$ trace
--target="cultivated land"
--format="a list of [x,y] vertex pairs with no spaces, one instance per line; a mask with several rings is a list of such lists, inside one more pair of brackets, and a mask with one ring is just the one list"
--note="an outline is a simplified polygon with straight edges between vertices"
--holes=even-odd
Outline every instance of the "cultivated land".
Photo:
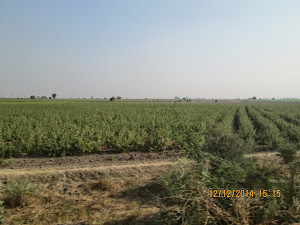
[[[4,224],[248,224],[290,224],[299,222],[299,157],[300,129],[300,102],[222,101],[205,103],[201,102],[178,103],[161,101],[160,104],[120,101],[110,102],[83,100],[1,100],[0,105],[0,177],[2,184],[0,199],[4,201]],[[281,197],[231,198],[215,198],[208,196],[211,188],[216,189],[243,189],[259,191],[264,189],[281,190]]]

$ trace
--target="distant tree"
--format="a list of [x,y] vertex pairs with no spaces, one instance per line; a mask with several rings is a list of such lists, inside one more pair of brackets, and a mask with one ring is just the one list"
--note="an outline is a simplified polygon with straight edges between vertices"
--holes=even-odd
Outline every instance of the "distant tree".
[[55,94],[57,93],[53,93],[52,95],[53,99],[55,99],[57,95]]
[[254,95],[254,97],[252,97],[252,100],[256,100],[257,99]]
[[33,95],[29,98],[34,99],[36,99],[36,97],[37,96]]
[[49,99],[52,99],[52,97],[49,97]]
[[42,96],[41,99],[47,99],[47,97],[46,96]]
[[272,98],[272,100],[275,100],[275,98]]
[[93,96],[91,96],[91,99],[93,99]]
[[116,99],[121,100],[121,97],[119,96],[118,95]]
[[110,100],[112,103],[115,99],[115,97],[111,97]]
[[218,100],[215,100],[215,102],[218,102]]

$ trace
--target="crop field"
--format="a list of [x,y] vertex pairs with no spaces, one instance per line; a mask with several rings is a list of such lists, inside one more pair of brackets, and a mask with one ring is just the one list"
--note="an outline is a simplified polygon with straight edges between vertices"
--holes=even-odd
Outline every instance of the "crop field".
[[84,101],[79,102],[67,101],[49,101],[26,101],[16,102],[4,101],[0,102],[0,158],[27,156],[66,156],[97,152],[105,150],[138,151],[144,152],[183,149],[204,148],[208,138],[217,132],[235,135],[245,147],[243,151],[250,151],[254,146],[263,145],[271,149],[276,149],[282,144],[290,143],[296,145],[300,143],[300,105],[261,104],[198,104],[164,103],[157,104],[151,103],[135,103]]
[[[299,196],[300,172],[299,148],[300,138],[300,106],[297,102],[227,101],[190,102],[138,101],[68,100],[4,100],[0,100],[0,223],[7,224],[184,224],[289,224],[300,222]],[[229,190],[249,193],[253,196],[213,196],[209,193],[220,193]]]

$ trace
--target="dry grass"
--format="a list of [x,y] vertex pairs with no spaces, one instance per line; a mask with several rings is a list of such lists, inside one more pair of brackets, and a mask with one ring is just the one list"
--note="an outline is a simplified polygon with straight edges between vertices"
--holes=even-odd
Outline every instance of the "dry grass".
[[[130,224],[130,221],[135,221],[151,215],[157,213],[159,210],[157,206],[144,201],[133,196],[130,190],[137,186],[142,186],[151,181],[170,168],[170,164],[162,165],[135,167],[124,167],[113,170],[106,170],[101,172],[94,170],[89,171],[85,170],[80,172],[51,174],[43,175],[35,173],[26,175],[40,182],[39,195],[31,196],[25,199],[26,204],[14,205],[14,207],[6,208],[4,224],[30,224],[34,225],[65,224],[74,224],[82,222],[89,224]],[[16,173],[10,178],[18,179]],[[128,195],[124,194],[129,189]]]
[[[14,180],[19,176],[27,175],[40,183],[39,195],[29,195],[24,199],[25,203],[5,209],[5,220],[4,224],[30,224],[34,225],[65,224],[97,224],[101,225],[138,224],[162,224],[157,221],[151,220],[163,209],[177,213],[179,212],[184,213],[184,209],[175,205],[169,206],[163,205],[163,201],[153,194],[159,193],[160,186],[153,186],[153,179],[159,179],[162,174],[170,168],[170,164],[165,163],[140,166],[127,166],[98,170],[94,168],[90,170],[86,169],[73,171],[67,171],[56,173],[53,169],[53,173],[23,173],[19,174],[15,173],[9,177]],[[215,218],[215,222],[226,220],[229,223],[244,224],[248,224],[255,215],[249,213],[253,205],[263,207],[262,199],[248,199],[240,198],[232,202],[233,206],[230,213],[218,206],[212,198],[208,197],[209,193],[199,184],[195,190],[197,198],[193,199],[200,209],[201,221],[211,221],[211,218]],[[286,173],[282,165],[278,163],[278,157],[271,155],[271,157],[258,157],[258,162],[265,166],[282,167],[282,173]],[[179,165],[172,164],[173,168]]]
[[[159,210],[154,206],[142,204],[141,201],[131,200],[127,198],[116,198],[116,196],[127,188],[129,188],[135,185],[141,185],[141,181],[130,179],[118,180],[121,182],[117,182],[117,180],[106,178],[98,182],[94,182],[87,184],[80,184],[77,189],[70,188],[67,193],[61,195],[59,190],[50,190],[44,189],[42,194],[38,197],[30,199],[31,201],[26,200],[27,204],[12,208],[7,209],[5,215],[5,224],[24,224],[24,220],[29,224],[62,224],[69,223],[86,222],[89,224],[102,224],[115,221],[127,220],[145,216],[156,212]],[[68,193],[75,193],[75,191],[80,194],[81,197],[72,196]]]

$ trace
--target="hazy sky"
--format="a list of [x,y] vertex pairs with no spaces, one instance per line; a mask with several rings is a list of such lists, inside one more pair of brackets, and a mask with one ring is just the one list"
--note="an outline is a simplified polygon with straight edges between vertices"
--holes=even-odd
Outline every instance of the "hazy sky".
[[58,97],[97,97],[101,98],[120,95],[124,98],[171,98],[175,96],[196,98],[246,98],[254,96],[261,98],[300,97],[300,0],[252,0],[244,1],[238,0],[180,1],[172,0],[126,1],[122,0],[88,1],[64,0],[34,1],[0,0],[0,97],[28,97],[33,94],[50,96],[55,91]]

